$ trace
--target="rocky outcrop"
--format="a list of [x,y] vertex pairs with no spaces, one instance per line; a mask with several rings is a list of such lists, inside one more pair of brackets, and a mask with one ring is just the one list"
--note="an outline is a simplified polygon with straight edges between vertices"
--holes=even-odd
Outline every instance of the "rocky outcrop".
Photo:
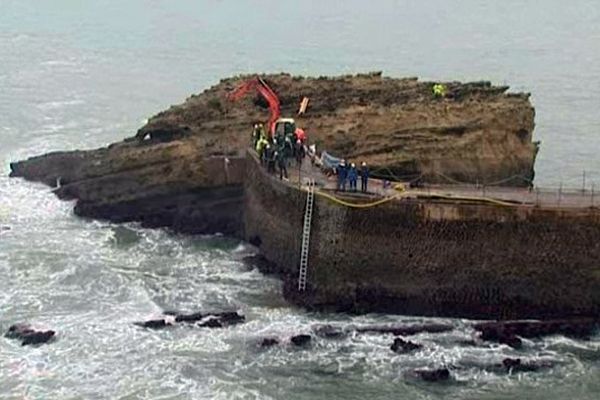
[[[475,82],[471,83],[447,82],[448,94],[443,100],[432,95],[433,82],[422,82],[415,78],[397,79],[384,77],[378,73],[332,78],[312,78],[296,77],[285,74],[262,76],[280,97],[282,116],[296,116],[300,100],[306,96],[310,101],[306,114],[296,118],[299,125],[305,128],[312,142],[338,156],[369,163],[375,174],[411,177],[422,175],[425,181],[447,183],[451,180],[478,182],[504,181],[509,185],[523,185],[532,180],[537,145],[532,142],[535,113],[527,94],[508,94],[508,86],[494,86],[489,82]],[[225,95],[251,75],[222,80],[219,84],[152,118],[139,132],[140,136],[164,137],[167,132],[176,137],[194,137],[206,154],[222,154],[240,150],[247,146],[251,122],[267,120],[266,105],[259,96],[251,96],[237,103],[229,103]]]
[[[386,78],[377,73],[333,78],[303,78],[284,74],[263,76],[279,95],[283,116],[295,116],[299,102],[303,96],[311,98],[308,111],[296,121],[307,131],[310,141],[338,156],[369,163],[374,175],[403,178],[422,176],[424,181],[439,182],[457,181],[488,182],[503,180],[505,184],[523,185],[532,180],[536,146],[532,141],[534,110],[526,94],[506,94],[508,87],[496,87],[487,82],[466,83],[448,82],[448,98],[440,99],[432,97],[432,82]],[[242,197],[243,162],[236,159],[248,146],[251,123],[268,119],[267,107],[259,97],[250,96],[236,103],[229,102],[225,96],[250,75],[222,80],[218,84],[151,118],[136,136],[151,138],[141,141],[133,137],[104,148],[87,151],[56,152],[11,164],[11,176],[24,178],[57,187],[55,193],[63,199],[77,199],[75,214],[115,221],[140,221],[147,227],[169,226],[184,232],[220,232],[239,235],[240,206]]]
[[62,199],[76,199],[75,211],[77,215],[120,222],[138,221],[147,227],[169,227],[175,230],[188,233],[213,233],[218,232],[240,236],[243,195],[244,159],[230,157],[207,157],[193,140],[165,143],[146,143],[124,142],[99,150],[54,153],[11,164],[11,175],[45,183],[55,188],[54,193]]

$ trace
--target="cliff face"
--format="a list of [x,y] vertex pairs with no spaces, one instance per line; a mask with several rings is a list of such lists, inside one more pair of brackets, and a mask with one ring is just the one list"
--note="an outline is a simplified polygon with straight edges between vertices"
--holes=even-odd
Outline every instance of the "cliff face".
[[[448,98],[434,99],[431,88],[433,84],[412,79],[393,79],[374,74],[328,78],[303,78],[280,74],[263,76],[281,98],[282,116],[295,116],[301,97],[309,97],[310,103],[306,114],[295,119],[307,131],[310,141],[336,155],[358,162],[367,161],[375,173],[405,177],[423,176],[424,180],[434,182],[462,181],[475,182],[502,181],[506,184],[521,185],[532,179],[536,147],[532,142],[534,111],[526,94],[506,94],[507,87],[495,87],[487,83],[447,83]],[[262,99],[255,95],[250,95],[236,103],[229,102],[225,95],[250,76],[227,79],[178,105],[158,114],[140,129],[139,135],[151,137],[143,141],[131,138],[97,150],[53,153],[11,164],[11,175],[54,185],[60,180],[61,187],[54,192],[60,197],[79,200],[74,212],[80,215],[121,221],[138,220],[149,226],[172,226],[179,230],[209,232],[213,230],[229,233],[238,231],[232,219],[225,230],[219,224],[227,215],[238,213],[242,199],[243,160],[226,165],[224,155],[231,161],[248,147],[252,122],[268,120],[268,111]],[[197,193],[202,193],[208,204],[199,204]],[[216,208],[224,212],[213,211],[217,201],[227,202]]]

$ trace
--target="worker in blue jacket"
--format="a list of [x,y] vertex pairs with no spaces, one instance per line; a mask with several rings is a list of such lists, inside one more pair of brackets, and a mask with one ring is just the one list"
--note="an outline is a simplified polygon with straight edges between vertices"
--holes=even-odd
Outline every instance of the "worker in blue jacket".
[[347,174],[351,192],[352,191],[355,192],[357,191],[357,186],[358,172],[354,163],[353,162],[348,170],[348,174]]
[[336,168],[336,170],[338,181],[338,190],[345,191],[347,175],[347,167],[344,159],[342,159]]

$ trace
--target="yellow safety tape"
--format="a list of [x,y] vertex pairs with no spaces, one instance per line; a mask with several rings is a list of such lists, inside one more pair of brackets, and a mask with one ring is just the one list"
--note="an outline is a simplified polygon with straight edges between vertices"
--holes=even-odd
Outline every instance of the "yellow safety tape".
[[431,193],[423,194],[423,196],[441,198],[451,200],[458,200],[469,201],[484,202],[507,207],[513,207],[521,205],[519,204],[512,203],[486,197],[455,196],[446,195],[442,194],[433,192]]
[[315,194],[319,196],[324,197],[337,203],[351,208],[368,208],[377,206],[385,203],[400,197],[399,195],[384,198],[374,202],[368,203],[351,203],[340,199],[336,197],[320,191],[315,191]]
[[[391,196],[369,203],[351,203],[316,189],[315,194],[328,199],[334,202],[347,207],[361,209],[374,207],[405,196],[399,194]],[[440,198],[450,200],[474,201],[477,202],[485,202],[505,207],[514,207],[520,205],[491,198],[483,197],[455,196],[451,196],[438,193],[428,193],[426,194],[419,194],[423,196]],[[404,192],[404,187],[398,184],[394,189],[400,192]]]

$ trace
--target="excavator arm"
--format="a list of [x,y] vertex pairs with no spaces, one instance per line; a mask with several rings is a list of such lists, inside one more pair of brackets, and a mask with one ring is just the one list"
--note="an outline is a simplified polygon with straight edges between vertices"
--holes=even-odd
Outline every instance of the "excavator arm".
[[268,125],[267,124],[269,131],[273,136],[275,128],[275,123],[280,116],[280,103],[277,95],[276,94],[263,79],[258,76],[243,83],[227,95],[228,100],[235,102],[244,97],[250,90],[255,90],[266,100],[269,105],[270,115]]

